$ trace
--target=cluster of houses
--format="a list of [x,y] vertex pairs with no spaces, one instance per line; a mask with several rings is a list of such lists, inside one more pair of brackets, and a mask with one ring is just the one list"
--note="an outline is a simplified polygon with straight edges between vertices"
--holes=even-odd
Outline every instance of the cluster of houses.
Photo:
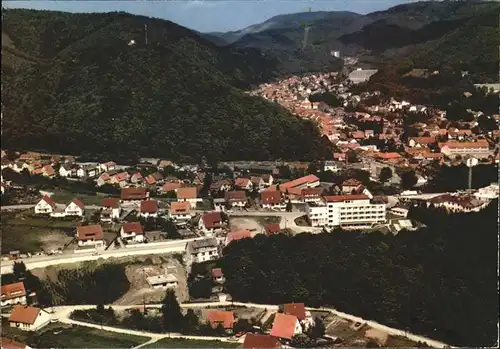
[[[303,303],[290,303],[279,306],[279,310],[274,314],[274,318],[271,329],[265,334],[261,334],[247,333],[244,339],[243,348],[252,349],[260,349],[285,348],[290,342],[294,336],[304,333],[310,328],[315,325],[314,319]],[[207,321],[212,328],[222,328],[228,333],[234,333],[233,328],[237,321],[234,312],[223,310],[210,310],[207,314]]]

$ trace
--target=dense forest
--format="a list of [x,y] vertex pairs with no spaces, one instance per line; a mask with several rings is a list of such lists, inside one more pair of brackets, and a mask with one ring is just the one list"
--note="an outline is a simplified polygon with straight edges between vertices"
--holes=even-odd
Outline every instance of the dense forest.
[[[120,13],[94,14],[73,14],[58,12],[9,9],[4,11],[3,16],[2,64],[3,143],[4,147],[36,149],[66,153],[125,154],[197,160],[204,156],[211,160],[234,159],[295,159],[320,158],[329,152],[314,123],[297,118],[275,104],[247,95],[239,89],[271,78],[276,75],[277,60],[264,56],[256,49],[237,50],[218,47],[189,30],[167,21]],[[145,37],[145,25],[147,25],[147,44]]]
[[408,218],[417,220],[427,225],[417,231],[402,231],[396,236],[377,233],[364,234],[359,232],[338,230],[328,234],[301,234],[294,237],[279,235],[268,237],[258,236],[253,239],[244,239],[231,244],[225,249],[222,264],[228,290],[235,300],[275,304],[290,302],[304,302],[310,306],[329,305],[339,310],[424,335],[458,346],[493,346],[497,339],[498,302],[497,283],[498,199],[481,212],[468,214],[448,214],[434,208],[412,207]]

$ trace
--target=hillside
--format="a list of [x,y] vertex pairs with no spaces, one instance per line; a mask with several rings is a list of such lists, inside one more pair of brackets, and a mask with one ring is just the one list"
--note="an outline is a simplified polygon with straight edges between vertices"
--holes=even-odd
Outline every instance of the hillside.
[[[341,51],[344,56],[379,56],[389,50],[404,47],[403,53],[408,53],[417,45],[441,38],[461,26],[466,20],[483,12],[495,9],[496,3],[480,1],[448,1],[444,2],[429,1],[398,5],[383,11],[379,11],[364,15],[348,12],[307,12],[274,17],[262,23],[254,25],[236,32],[222,33],[210,33],[238,48],[257,48],[281,60],[280,70],[289,73],[323,70],[333,70],[339,67],[339,63],[329,54],[333,50]],[[310,26],[307,48],[303,51],[304,25]]]
[[[279,106],[245,94],[237,88],[268,79],[275,75],[277,62],[255,50],[236,50],[218,47],[189,30],[171,22],[122,13],[92,14],[72,14],[59,12],[24,10],[4,10],[3,31],[10,40],[9,45],[2,43],[2,56],[9,55],[9,60],[2,59],[2,102],[4,106],[3,135],[3,146],[35,149],[68,153],[105,154],[109,156],[156,156],[195,160],[205,157],[209,160],[234,159],[301,159],[321,157],[330,151],[324,147],[316,126],[293,116]],[[147,23],[148,45],[145,41],[144,27]],[[129,45],[130,40],[135,40],[135,45]]]

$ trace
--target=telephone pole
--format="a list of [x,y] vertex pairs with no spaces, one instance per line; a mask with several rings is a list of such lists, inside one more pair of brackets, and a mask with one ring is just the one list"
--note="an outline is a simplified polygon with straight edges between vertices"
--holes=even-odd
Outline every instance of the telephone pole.
[[147,28],[147,24],[144,25],[145,35],[145,44],[148,45],[148,35]]

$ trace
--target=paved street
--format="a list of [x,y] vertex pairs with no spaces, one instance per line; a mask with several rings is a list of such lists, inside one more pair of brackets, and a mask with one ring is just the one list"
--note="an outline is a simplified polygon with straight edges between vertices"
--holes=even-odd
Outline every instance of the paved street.
[[[54,307],[54,311],[52,318],[64,323],[73,324],[90,327],[99,328],[110,331],[149,337],[151,339],[148,344],[164,338],[179,338],[203,340],[219,340],[228,341],[227,338],[191,336],[186,336],[178,333],[162,334],[138,331],[112,327],[96,325],[69,319],[71,312],[77,310],[91,309],[96,307],[96,305],[79,305],[75,306],[66,306]],[[409,339],[416,342],[420,341],[432,347],[441,348],[447,347],[447,344],[437,341],[422,336],[409,333],[402,330],[391,328],[372,321],[338,311],[332,308],[312,308],[308,307],[307,309],[312,311],[317,310],[328,311],[340,317],[356,322],[365,323],[371,327],[385,332],[390,335],[405,336]],[[209,306],[245,306],[278,311],[278,306],[274,305],[223,301],[217,302],[195,303],[187,303],[181,304],[181,308],[206,308]],[[142,307],[144,305],[138,305],[116,306],[110,305],[116,310],[123,310]],[[146,308],[161,308],[161,304],[149,304]],[[244,336],[238,340],[241,344],[244,340]]]

